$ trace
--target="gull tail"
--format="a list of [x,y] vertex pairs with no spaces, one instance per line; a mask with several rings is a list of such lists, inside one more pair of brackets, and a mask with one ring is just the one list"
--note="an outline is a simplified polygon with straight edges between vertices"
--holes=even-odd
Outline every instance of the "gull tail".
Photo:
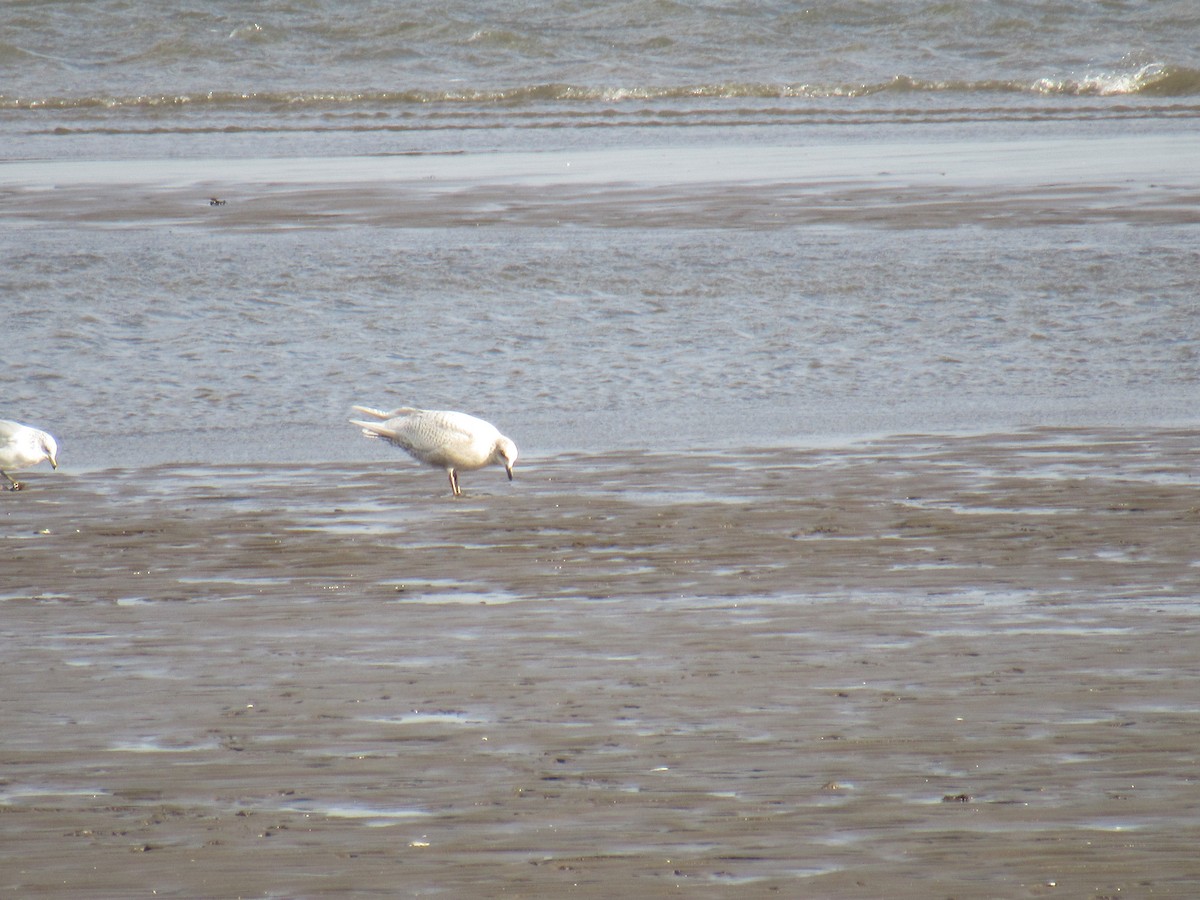
[[349,420],[351,424],[361,428],[363,435],[372,438],[394,439],[395,433],[391,430],[376,422],[369,422],[357,420]]
[[409,407],[402,407],[389,411],[384,411],[364,406],[355,405],[351,408],[356,411],[383,421],[416,412],[416,409]]

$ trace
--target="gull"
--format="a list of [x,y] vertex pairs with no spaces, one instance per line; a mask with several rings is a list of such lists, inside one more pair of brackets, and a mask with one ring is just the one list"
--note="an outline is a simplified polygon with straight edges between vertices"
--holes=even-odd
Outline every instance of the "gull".
[[0,420],[0,475],[7,479],[13,491],[21,490],[22,485],[10,476],[7,470],[18,470],[36,465],[43,460],[49,460],[53,468],[57,469],[57,458],[58,448],[55,439],[44,431],[11,420]]
[[354,405],[353,410],[374,418],[375,422],[351,420],[367,437],[381,438],[405,451],[419,462],[447,471],[454,497],[462,496],[457,472],[476,470],[493,463],[503,465],[511,482],[518,453],[515,443],[486,421],[462,412],[431,410],[403,407],[386,412],[368,407]]

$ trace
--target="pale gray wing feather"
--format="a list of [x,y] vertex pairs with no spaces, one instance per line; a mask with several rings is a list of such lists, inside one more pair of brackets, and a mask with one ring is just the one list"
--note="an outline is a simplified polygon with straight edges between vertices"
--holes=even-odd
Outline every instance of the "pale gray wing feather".
[[[499,432],[488,423],[462,412],[415,410],[383,422],[351,421],[369,435],[383,438],[426,464],[447,468],[475,469],[486,465],[492,458]],[[376,413],[366,408],[363,412]]]
[[485,465],[490,457],[498,434],[488,423],[462,413],[435,411],[419,411],[384,423],[396,432],[395,441],[419,459],[434,465],[459,468],[473,468]]

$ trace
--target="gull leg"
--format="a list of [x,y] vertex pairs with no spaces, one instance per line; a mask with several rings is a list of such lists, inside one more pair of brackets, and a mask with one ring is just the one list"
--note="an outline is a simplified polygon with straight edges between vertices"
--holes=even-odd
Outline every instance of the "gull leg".
[[10,490],[14,491],[18,491],[22,489],[22,485],[1,469],[0,474],[10,482]]
[[459,485],[457,473],[455,469],[451,468],[448,471],[450,483],[454,497],[461,496],[461,491]]

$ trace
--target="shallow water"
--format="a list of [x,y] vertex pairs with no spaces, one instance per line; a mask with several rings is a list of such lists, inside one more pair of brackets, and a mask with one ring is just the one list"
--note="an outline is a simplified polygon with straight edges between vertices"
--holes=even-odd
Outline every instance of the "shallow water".
[[84,467],[181,462],[347,461],[373,458],[344,420],[352,403],[460,408],[495,420],[533,457],[567,450],[730,446],[921,430],[977,430],[1035,425],[1177,425],[1195,421],[1198,155],[1191,152],[1200,92],[1190,3],[1090,6],[1075,13],[1017,3],[825,4],[819,11],[628,2],[615,9],[570,3],[539,6],[316,4],[162,10],[67,2],[37,13],[18,9],[1,32],[0,161],[0,296],[6,327],[1,414],[36,421],[63,439],[65,464]]
[[[1060,424],[1173,424],[1192,420],[1197,381],[1194,224],[1162,224],[1161,213],[1109,196],[1102,222],[1076,207],[1077,224],[1031,224],[1016,199],[980,200],[955,187],[945,200],[967,224],[935,228],[917,208],[931,197],[925,188],[887,212],[883,228],[854,219],[872,200],[856,198],[826,225],[802,224],[812,207],[793,210],[788,226],[739,225],[727,203],[712,227],[693,221],[708,187],[688,188],[689,203],[661,224],[555,226],[554,217],[581,215],[568,197],[513,187],[498,223],[467,227],[480,202],[470,190],[447,228],[368,224],[359,215],[336,227],[290,229],[288,202],[266,197],[250,229],[208,223],[209,206],[191,201],[195,226],[167,227],[135,218],[134,227],[64,230],[66,210],[49,227],[23,232],[7,276],[11,291],[6,386],[9,416],[36,421],[59,437],[66,467],[193,461],[223,462],[390,459],[345,423],[352,403],[463,408],[495,421],[532,458],[575,449],[711,447],[871,433]],[[592,211],[603,219],[639,215],[652,193],[605,198]],[[740,201],[766,216],[780,201],[771,189],[734,183]],[[357,184],[336,193],[371,196]],[[538,210],[520,212],[522,195]]]

